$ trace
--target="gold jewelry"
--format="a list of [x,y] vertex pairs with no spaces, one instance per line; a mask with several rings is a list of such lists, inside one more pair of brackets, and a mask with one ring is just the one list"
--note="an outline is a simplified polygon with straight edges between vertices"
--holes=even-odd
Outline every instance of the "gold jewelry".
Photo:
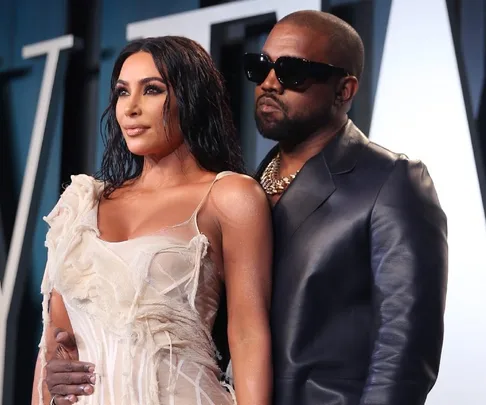
[[280,194],[284,192],[295,178],[299,171],[297,171],[293,174],[280,178],[278,178],[280,167],[280,154],[278,153],[271,161],[265,169],[260,179],[260,183],[267,195],[271,196],[276,194]]

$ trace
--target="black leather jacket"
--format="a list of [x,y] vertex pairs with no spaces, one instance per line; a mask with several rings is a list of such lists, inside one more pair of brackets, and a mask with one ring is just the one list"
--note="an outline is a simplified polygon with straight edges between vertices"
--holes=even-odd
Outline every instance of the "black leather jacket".
[[[371,142],[349,121],[342,132],[319,154],[308,161],[274,208],[275,250],[271,319],[274,371],[274,405],[422,405],[437,376],[443,337],[443,317],[447,278],[446,218],[440,207],[432,181],[424,164],[390,152]],[[262,169],[275,153],[275,148],[262,163]]]

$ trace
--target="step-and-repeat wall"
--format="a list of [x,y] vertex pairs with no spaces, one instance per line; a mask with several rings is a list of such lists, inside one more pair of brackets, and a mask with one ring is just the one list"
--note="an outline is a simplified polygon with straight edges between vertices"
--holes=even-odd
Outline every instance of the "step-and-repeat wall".
[[351,113],[353,120],[375,141],[390,149],[424,161],[434,179],[441,203],[448,217],[450,254],[445,338],[439,379],[428,400],[427,405],[481,405],[486,403],[486,245],[484,155],[486,143],[486,92],[485,88],[486,42],[486,0],[464,0],[267,0],[216,1],[180,0],[176,2],[113,0],[66,1],[60,0],[3,0],[0,6],[0,194],[0,397],[3,404],[28,404],[40,326],[40,284],[46,256],[44,244],[46,226],[42,219],[55,203],[70,174],[96,171],[102,148],[97,122],[107,102],[111,68],[118,52],[129,39],[170,34],[187,36],[198,41],[210,52],[227,80],[236,121],[248,166],[253,169],[273,144],[260,138],[253,122],[252,85],[245,81],[241,67],[241,54],[258,50],[275,21],[296,9],[319,9],[332,12],[351,23],[362,35],[367,51],[367,65],[360,92]]

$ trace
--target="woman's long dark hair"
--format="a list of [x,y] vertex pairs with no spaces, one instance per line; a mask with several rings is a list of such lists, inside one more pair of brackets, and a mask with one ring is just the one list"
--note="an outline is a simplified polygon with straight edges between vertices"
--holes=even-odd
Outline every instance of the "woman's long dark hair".
[[[180,128],[186,144],[200,166],[208,171],[217,172],[229,170],[241,173],[245,171],[241,149],[237,139],[227,93],[222,77],[207,52],[197,43],[185,37],[166,36],[162,37],[141,39],[131,42],[122,50],[115,63],[111,78],[111,88],[109,105],[102,115],[101,126],[105,148],[102,159],[101,169],[95,177],[105,182],[104,196],[108,197],[116,189],[120,187],[128,180],[137,178],[141,175],[144,158],[133,154],[129,151],[116,118],[117,95],[114,89],[123,64],[128,57],[138,52],[146,52],[152,55],[155,64],[166,85],[173,89],[178,107]],[[164,107],[164,125],[169,128],[168,120],[171,101],[169,91]]]

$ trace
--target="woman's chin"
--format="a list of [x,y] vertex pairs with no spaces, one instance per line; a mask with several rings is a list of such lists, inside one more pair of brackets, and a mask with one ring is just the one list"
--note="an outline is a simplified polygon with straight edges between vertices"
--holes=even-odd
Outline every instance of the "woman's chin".
[[131,154],[138,156],[142,156],[142,157],[150,154],[150,150],[148,148],[132,147],[128,147],[129,150]]
[[135,155],[140,156],[147,156],[155,154],[163,154],[165,148],[161,145],[155,145],[151,142],[145,142],[141,139],[128,139],[127,142],[127,146],[130,152]]
[[163,148],[145,147],[140,146],[136,147],[129,147],[129,151],[134,155],[141,157],[148,158],[155,158],[158,160],[169,155],[169,154],[173,151],[168,148]]

